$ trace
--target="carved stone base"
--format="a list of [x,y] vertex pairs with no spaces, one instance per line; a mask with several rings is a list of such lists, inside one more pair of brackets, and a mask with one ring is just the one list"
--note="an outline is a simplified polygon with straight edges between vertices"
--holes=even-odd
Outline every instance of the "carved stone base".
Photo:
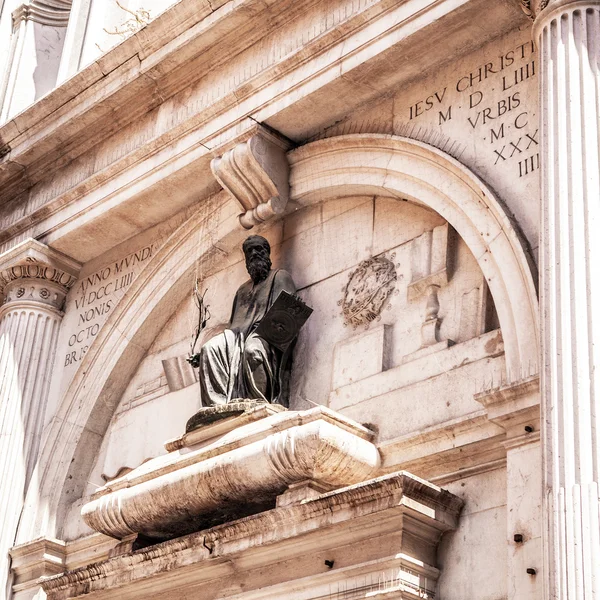
[[[324,407],[298,412],[287,411],[275,405],[261,404],[246,413],[206,425],[183,436],[180,449],[148,461],[124,476],[108,483],[96,491],[82,509],[83,520],[94,530],[119,540],[136,533],[155,539],[167,539],[274,508],[276,499],[293,485],[310,481],[325,490],[331,490],[364,481],[376,474],[380,464],[379,450],[372,442],[373,432],[361,425]],[[186,438],[213,429],[210,438],[191,444],[186,443]],[[246,409],[246,402],[237,407],[221,407],[221,411]],[[228,430],[215,435],[214,428],[221,428],[222,423]],[[220,414],[216,408],[208,414]]]
[[233,403],[217,407],[206,407],[201,409],[187,422],[196,421],[187,432],[177,438],[165,442],[164,447],[169,453],[186,448],[196,448],[215,443],[240,427],[259,421],[275,414],[287,411],[282,405],[243,399]]

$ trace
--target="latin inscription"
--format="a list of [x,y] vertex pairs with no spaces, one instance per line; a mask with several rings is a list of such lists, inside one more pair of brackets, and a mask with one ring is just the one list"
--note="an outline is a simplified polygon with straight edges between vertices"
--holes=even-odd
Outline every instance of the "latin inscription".
[[434,121],[438,126],[457,121],[485,142],[487,147],[486,153],[493,166],[508,164],[518,178],[526,177],[539,169],[539,132],[536,121],[528,108],[521,88],[522,84],[536,75],[535,48],[533,42],[528,41],[513,48],[493,60],[481,65],[469,73],[461,74],[455,81],[440,89],[436,90],[407,108],[408,121],[414,121],[428,113],[436,115]]
[[158,244],[150,244],[137,251],[117,260],[89,276],[82,279],[76,284],[72,293],[73,297],[69,299],[69,308],[75,312],[77,319],[72,321],[72,328],[68,331],[67,346],[68,350],[64,357],[64,367],[75,365],[81,361],[109,315],[123,295],[133,282],[137,274],[142,267],[155,253],[158,248]]

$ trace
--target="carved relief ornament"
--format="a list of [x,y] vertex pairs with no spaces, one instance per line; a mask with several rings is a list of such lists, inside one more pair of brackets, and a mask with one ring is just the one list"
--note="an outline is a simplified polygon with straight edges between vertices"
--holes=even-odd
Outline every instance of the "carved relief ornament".
[[58,310],[62,308],[67,294],[77,279],[77,275],[81,266],[78,262],[63,254],[54,250],[35,240],[29,239],[9,251],[0,257],[0,293],[3,297],[3,306],[18,302],[31,301],[48,305]]
[[547,7],[551,0],[519,0],[520,5],[524,13],[533,20],[534,20],[539,13]]
[[[397,279],[396,267],[391,260],[383,256],[378,256],[362,261],[354,271],[350,274],[348,283],[344,289],[344,299],[338,302],[341,307],[345,325],[357,328],[361,326],[368,327],[370,323],[381,318],[381,313],[388,299],[394,290]],[[392,255],[392,260],[396,255]]]
[[290,143],[261,128],[245,142],[239,144],[226,152],[220,157],[212,160],[211,169],[216,179],[238,202],[244,211],[239,218],[243,227],[249,229],[284,211],[289,198],[289,165],[286,153],[290,147]]

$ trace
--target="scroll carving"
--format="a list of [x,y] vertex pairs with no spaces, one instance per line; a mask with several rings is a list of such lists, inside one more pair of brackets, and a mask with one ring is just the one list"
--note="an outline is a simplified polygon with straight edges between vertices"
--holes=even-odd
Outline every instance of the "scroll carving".
[[533,20],[536,18],[539,13],[547,7],[551,0],[540,0],[538,6],[535,0],[519,0],[520,5],[524,13]]
[[245,229],[249,229],[283,212],[289,199],[289,166],[286,153],[290,146],[286,141],[260,128],[249,140],[238,145],[224,153],[222,157],[213,159],[211,163],[211,169],[216,179],[238,202],[244,211],[240,216],[240,222]]

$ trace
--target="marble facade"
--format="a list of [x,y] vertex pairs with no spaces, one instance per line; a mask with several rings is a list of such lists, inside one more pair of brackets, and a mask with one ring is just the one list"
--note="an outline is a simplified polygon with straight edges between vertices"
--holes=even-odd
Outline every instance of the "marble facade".
[[[585,0],[26,0],[0,2],[0,291],[0,600],[95,598],[320,599],[591,600],[600,596],[600,396],[595,377],[600,335],[594,313],[597,272],[593,258],[600,183],[600,1]],[[187,433],[185,423],[199,408],[198,376],[186,361],[196,317],[191,291],[199,280],[211,312],[201,343],[227,327],[233,294],[247,278],[240,243],[254,232],[269,239],[274,267],[291,272],[301,297],[313,310],[295,345],[288,412],[269,405]]]

